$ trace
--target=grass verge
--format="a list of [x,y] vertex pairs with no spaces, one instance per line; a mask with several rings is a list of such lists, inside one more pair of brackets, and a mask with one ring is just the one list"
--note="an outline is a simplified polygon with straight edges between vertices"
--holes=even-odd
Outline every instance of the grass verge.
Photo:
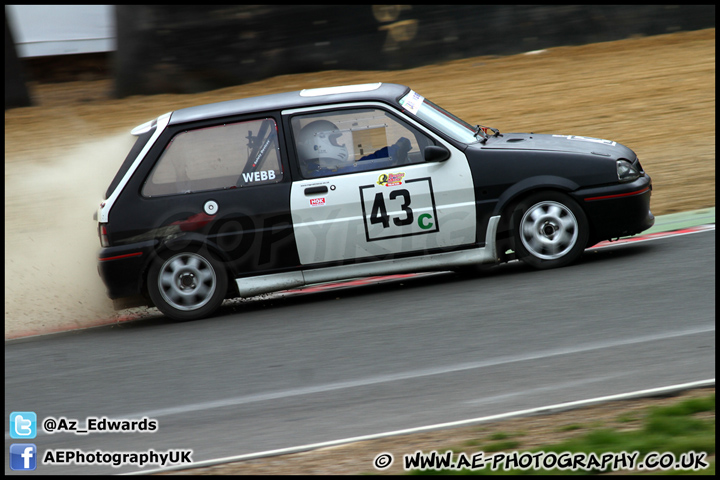
[[[461,447],[452,447],[441,453],[436,452],[434,466],[445,465],[449,468],[432,469],[426,462],[426,469],[412,471],[417,474],[547,475],[616,473],[635,474],[690,474],[715,475],[715,393],[705,397],[687,399],[667,406],[648,407],[643,411],[619,415],[616,419],[620,427],[611,428],[577,424],[560,426],[558,430],[583,432],[566,440],[526,450],[514,450],[514,446],[522,444],[523,432],[495,432],[487,436],[467,441]],[[470,446],[474,452],[482,452],[482,457],[466,453]],[[424,455],[424,461],[433,456],[431,452]],[[471,468],[481,466],[483,460],[486,468]],[[422,469],[422,462],[416,465]]]

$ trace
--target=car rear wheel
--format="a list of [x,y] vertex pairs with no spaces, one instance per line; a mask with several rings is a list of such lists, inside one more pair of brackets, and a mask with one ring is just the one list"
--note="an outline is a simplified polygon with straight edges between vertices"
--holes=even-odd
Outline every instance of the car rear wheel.
[[547,191],[531,195],[520,202],[515,208],[511,222],[513,229],[514,250],[518,258],[534,268],[545,269],[565,266],[577,260],[582,254],[587,243],[589,235],[588,221],[583,211],[575,201],[560,192]]
[[176,320],[194,320],[209,316],[217,310],[224,300],[227,289],[227,276],[221,263],[205,252],[185,251],[164,256],[157,259],[151,267],[148,273],[148,292],[156,307],[165,315]]

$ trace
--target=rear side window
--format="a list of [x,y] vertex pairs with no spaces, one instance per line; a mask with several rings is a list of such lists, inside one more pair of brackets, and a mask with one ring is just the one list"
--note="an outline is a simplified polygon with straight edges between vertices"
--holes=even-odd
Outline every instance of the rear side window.
[[277,125],[272,118],[227,124],[181,132],[173,137],[150,174],[142,189],[142,195],[148,197],[189,193],[203,191],[244,187],[281,182],[283,175],[277,139]]
[[154,125],[150,130],[140,135],[139,135],[130,151],[126,157],[123,163],[113,179],[105,194],[105,199],[109,198],[118,186],[124,176],[154,133],[156,128]]

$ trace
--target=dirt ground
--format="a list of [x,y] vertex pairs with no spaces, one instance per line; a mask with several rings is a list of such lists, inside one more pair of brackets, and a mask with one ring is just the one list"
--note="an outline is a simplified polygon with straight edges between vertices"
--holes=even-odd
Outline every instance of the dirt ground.
[[[489,125],[503,132],[531,132],[581,135],[614,140],[635,150],[654,184],[651,208],[658,215],[715,206],[715,28],[574,47],[561,47],[507,57],[477,57],[403,71],[360,72],[336,71],[280,76],[261,82],[197,94],[140,96],[112,99],[112,82],[107,79],[29,85],[34,106],[5,111],[5,338],[89,326],[115,316],[96,271],[95,260],[99,244],[92,216],[105,190],[133,142],[128,130],[166,112],[193,105],[304,88],[383,81],[405,84],[469,122]],[[369,470],[366,460],[361,470],[339,468],[342,474]]]

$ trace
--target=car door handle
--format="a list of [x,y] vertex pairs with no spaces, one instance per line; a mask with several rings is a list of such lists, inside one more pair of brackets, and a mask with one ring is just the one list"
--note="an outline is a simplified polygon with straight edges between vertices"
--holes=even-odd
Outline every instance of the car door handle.
[[320,186],[316,187],[310,187],[305,189],[304,191],[305,195],[312,195],[323,194],[328,192],[328,188],[325,186]]

